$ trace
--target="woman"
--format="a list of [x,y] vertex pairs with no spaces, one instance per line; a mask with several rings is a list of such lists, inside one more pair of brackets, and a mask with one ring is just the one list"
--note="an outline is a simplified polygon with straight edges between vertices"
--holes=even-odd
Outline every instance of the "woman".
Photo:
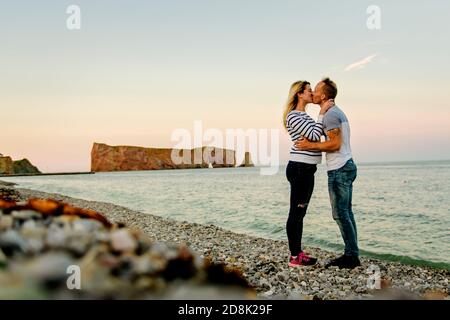
[[[286,226],[289,247],[291,254],[289,264],[290,267],[309,265],[314,265],[318,259],[309,256],[304,253],[301,248],[301,244],[303,229],[303,221],[314,187],[314,175],[317,169],[317,164],[321,163],[322,152],[306,151],[297,150],[294,145],[290,152],[290,158],[286,170],[286,176],[291,188],[290,201],[290,208]],[[283,118],[284,125],[290,135],[293,142],[303,137],[311,141],[320,141],[322,135],[324,135],[322,122],[323,116],[328,109],[334,105],[334,101],[330,100],[321,108],[317,123],[305,112],[307,104],[312,103],[312,90],[309,82],[303,81],[297,81],[291,86],[287,103]]]

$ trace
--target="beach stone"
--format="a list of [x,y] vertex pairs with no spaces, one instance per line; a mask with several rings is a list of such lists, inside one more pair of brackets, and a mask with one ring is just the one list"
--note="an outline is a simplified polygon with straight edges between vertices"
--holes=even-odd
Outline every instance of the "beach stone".
[[236,260],[234,257],[229,257],[224,260],[229,263],[233,263],[237,261]]
[[298,289],[295,289],[291,291],[287,294],[287,299],[292,300],[304,300],[304,296],[302,291]]
[[54,248],[60,248],[65,246],[66,245],[67,235],[63,228],[54,223],[52,223],[47,230],[47,234],[46,239],[45,241],[48,246]]
[[28,249],[27,243],[21,236],[17,231],[10,229],[0,234],[0,248],[6,256],[11,256],[17,253],[26,253]]
[[267,291],[262,293],[261,296],[266,297],[270,297],[274,295],[275,291],[272,289],[271,289]]
[[26,220],[22,225],[21,233],[34,230],[37,228],[37,225],[35,221],[33,220]]
[[57,280],[67,279],[67,268],[76,262],[67,254],[62,252],[50,252],[37,257],[33,259],[25,264],[14,264],[14,267],[17,272],[27,277],[36,279],[40,281]]
[[38,226],[35,220],[28,220],[23,223],[20,233],[25,240],[26,240],[28,244],[28,248],[31,252],[35,253],[39,252],[43,250],[45,246],[44,240],[47,233],[47,228],[40,226]]
[[267,279],[263,278],[262,277],[259,281],[259,286],[263,288],[266,287],[267,287],[271,288],[271,284],[270,283]]
[[68,235],[65,245],[66,248],[77,255],[81,255],[85,253],[93,242],[92,239],[94,238],[92,234],[80,233],[73,232],[72,234]]
[[110,233],[105,231],[96,231],[94,235],[95,241],[102,242],[110,242]]
[[30,252],[35,253],[41,252],[44,249],[45,245],[44,241],[40,238],[32,238],[27,240],[28,244],[28,248]]
[[147,272],[151,274],[155,274],[165,269],[168,263],[168,261],[163,259],[159,259],[151,258],[150,260],[150,264]]
[[145,274],[150,272],[154,272],[156,270],[152,270],[152,264],[150,259],[146,256],[141,256],[143,257],[138,257],[134,258],[133,263],[134,272],[137,274]]
[[323,300],[325,297],[325,293],[321,292],[317,292],[315,296],[317,299]]
[[133,236],[125,229],[120,229],[111,233],[111,244],[112,248],[116,251],[132,251],[136,249],[137,247],[137,243]]
[[343,283],[347,280],[346,279],[342,277],[336,276],[335,279],[336,283]]
[[103,226],[99,221],[90,219],[81,219],[74,221],[72,225],[73,230],[77,232],[84,232],[86,233],[95,232],[101,229]]
[[2,215],[4,216],[0,216],[0,231],[3,231],[12,228],[13,224],[13,218],[9,215]]
[[19,211],[12,211],[11,214],[12,217],[19,220],[26,220],[34,218],[42,218],[42,216],[40,213],[33,210],[21,210]]
[[289,274],[288,276],[285,272],[280,272],[275,276],[279,279],[277,280],[283,281],[287,280],[289,278]]
[[351,286],[344,286],[341,288],[345,291],[350,291],[351,290]]
[[151,247],[150,246],[149,254],[153,257],[160,257],[165,259],[166,260],[175,260],[178,255],[178,251],[174,246],[170,246],[166,243],[158,241],[158,242],[153,243]]

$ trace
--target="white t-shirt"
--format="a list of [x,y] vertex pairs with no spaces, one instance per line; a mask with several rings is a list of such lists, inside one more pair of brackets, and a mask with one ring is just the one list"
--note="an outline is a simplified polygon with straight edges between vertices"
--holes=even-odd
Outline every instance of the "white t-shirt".
[[341,146],[339,150],[334,152],[326,152],[326,158],[327,170],[329,171],[338,169],[344,166],[348,160],[352,158],[350,143],[350,128],[348,120],[345,114],[339,107],[335,105],[328,110],[325,114],[323,120],[323,124],[325,133],[330,130],[337,128],[341,128],[341,137],[342,141]]

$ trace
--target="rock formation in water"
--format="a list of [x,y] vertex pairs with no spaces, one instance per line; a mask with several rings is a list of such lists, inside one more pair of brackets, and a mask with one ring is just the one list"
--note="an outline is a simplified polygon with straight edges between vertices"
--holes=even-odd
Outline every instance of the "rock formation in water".
[[0,174],[36,174],[41,173],[38,169],[38,168],[32,165],[28,159],[25,159],[13,161],[11,157],[7,156],[0,156]]
[[9,174],[13,173],[13,162],[11,158],[12,157],[5,156],[1,156],[0,159],[0,174]]
[[245,157],[242,164],[238,167],[254,167],[254,165],[251,159],[251,156],[249,152],[245,152]]
[[33,173],[31,174],[41,173],[36,166],[32,165],[30,161],[29,160],[25,158],[26,159],[18,160],[13,162],[14,173],[17,174],[22,174]]
[[231,167],[235,167],[236,163],[235,152],[236,151],[212,147],[206,147],[190,149],[149,148],[130,146],[111,146],[100,143],[94,143],[91,153],[91,171],[96,172],[125,171],[148,170],[173,169],[208,168],[210,163],[214,168]]

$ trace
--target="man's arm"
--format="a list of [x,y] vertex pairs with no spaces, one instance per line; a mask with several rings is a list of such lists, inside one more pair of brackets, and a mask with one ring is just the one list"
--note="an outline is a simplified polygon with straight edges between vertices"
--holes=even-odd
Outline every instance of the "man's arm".
[[342,141],[340,128],[337,128],[330,130],[326,133],[329,138],[329,140],[322,142],[311,142],[304,138],[296,141],[295,143],[295,147],[300,150],[318,151],[327,152],[332,152],[337,151],[340,149]]

